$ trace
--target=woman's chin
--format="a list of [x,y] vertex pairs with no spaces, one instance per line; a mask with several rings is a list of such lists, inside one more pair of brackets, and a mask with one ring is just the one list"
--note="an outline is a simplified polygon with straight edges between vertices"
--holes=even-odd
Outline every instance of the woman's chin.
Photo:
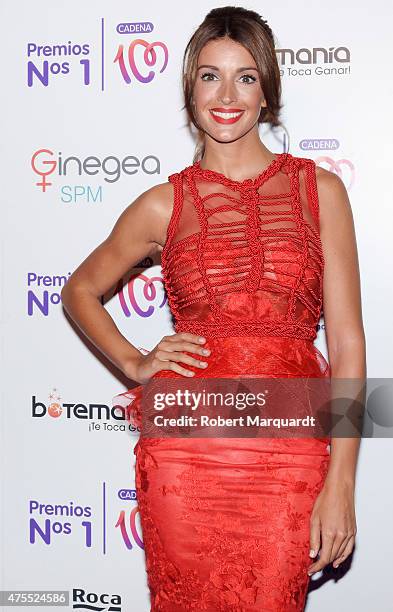
[[231,142],[238,139],[240,137],[247,131],[244,127],[240,128],[240,126],[229,126],[231,127],[225,126],[212,127],[210,123],[210,125],[204,127],[204,132],[213,139],[219,142],[225,143],[226,142]]

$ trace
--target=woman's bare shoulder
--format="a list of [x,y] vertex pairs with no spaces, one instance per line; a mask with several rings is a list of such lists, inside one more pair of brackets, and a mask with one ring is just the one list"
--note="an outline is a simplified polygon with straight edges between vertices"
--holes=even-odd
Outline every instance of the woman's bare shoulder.
[[346,188],[344,183],[340,176],[320,166],[316,166],[316,177],[320,215],[321,227],[326,224],[333,225],[338,221],[342,221],[351,217],[351,206]]
[[316,166],[316,178],[318,191],[319,195],[325,196],[328,195],[335,195],[339,194],[343,195],[346,190],[345,185],[343,181],[339,175],[320,166]]
[[125,216],[128,213],[131,223],[137,217],[143,220],[148,227],[151,240],[156,243],[158,252],[161,251],[166,239],[166,231],[171,215],[173,207],[174,190],[173,185],[169,180],[155,185],[142,192],[127,208],[124,212]]

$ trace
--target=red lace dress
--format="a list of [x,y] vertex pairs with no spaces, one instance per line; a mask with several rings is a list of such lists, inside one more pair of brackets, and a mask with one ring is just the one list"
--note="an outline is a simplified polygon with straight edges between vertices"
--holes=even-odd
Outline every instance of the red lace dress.
[[[329,438],[145,438],[141,436],[135,447],[136,488],[146,557],[146,565],[152,612],[218,611],[233,612],[302,612],[309,582],[309,519],[315,500],[323,485],[329,463]],[[201,358],[210,364],[203,370],[183,363],[199,377],[257,376],[264,377],[330,377],[330,366],[313,343],[322,307],[323,252],[319,234],[318,203],[314,161],[280,153],[257,178],[234,182],[218,172],[203,169],[198,162],[169,177],[174,186],[174,206],[162,255],[162,273],[176,332],[188,331],[206,336],[211,355]],[[140,423],[141,385],[121,395],[127,399],[130,419]],[[158,372],[155,377],[186,377],[169,370]]]

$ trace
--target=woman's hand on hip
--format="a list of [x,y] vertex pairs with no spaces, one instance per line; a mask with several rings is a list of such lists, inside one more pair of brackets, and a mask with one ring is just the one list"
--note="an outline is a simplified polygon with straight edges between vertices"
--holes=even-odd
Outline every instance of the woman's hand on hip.
[[203,369],[207,368],[208,362],[187,355],[184,351],[202,356],[206,356],[210,355],[210,349],[204,349],[203,344],[207,340],[198,335],[186,332],[182,332],[171,335],[164,336],[158,344],[146,355],[141,355],[127,366],[124,373],[130,378],[142,384],[147,382],[156,372],[163,370],[172,370],[186,377],[193,376],[194,372],[179,364],[184,363]]

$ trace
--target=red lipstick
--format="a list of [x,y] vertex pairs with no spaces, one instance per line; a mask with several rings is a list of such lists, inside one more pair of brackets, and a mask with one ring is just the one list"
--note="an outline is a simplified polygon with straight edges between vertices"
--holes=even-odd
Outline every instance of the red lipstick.
[[[238,121],[244,113],[244,109],[230,108],[217,107],[210,109],[210,113],[215,121],[221,124],[232,124]],[[232,115],[236,113],[235,117]]]

